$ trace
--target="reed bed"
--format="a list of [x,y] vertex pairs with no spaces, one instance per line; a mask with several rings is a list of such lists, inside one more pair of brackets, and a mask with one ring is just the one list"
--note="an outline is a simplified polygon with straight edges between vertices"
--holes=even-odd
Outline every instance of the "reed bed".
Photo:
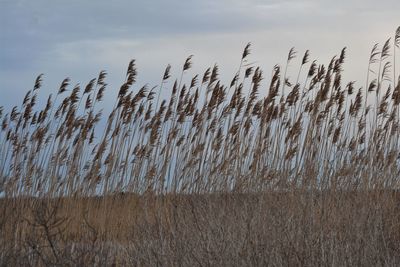
[[[342,81],[343,67],[346,57],[345,48],[326,65],[313,60],[309,51],[299,56],[293,47],[289,52],[285,66],[274,66],[268,82],[262,69],[251,63],[251,44],[245,46],[237,72],[229,85],[220,82],[218,65],[209,68],[201,75],[190,76],[193,58],[189,56],[184,62],[179,77],[171,79],[171,65],[167,66],[159,84],[153,87],[136,85],[137,69],[134,59],[129,62],[125,80],[119,89],[111,112],[103,116],[102,105],[107,73],[102,71],[85,86],[72,85],[69,77],[63,80],[57,92],[49,96],[45,107],[38,107],[37,102],[42,86],[43,75],[39,75],[31,90],[27,92],[21,104],[8,112],[0,107],[0,261],[7,265],[158,265],[162,266],[191,265],[207,266],[256,265],[376,265],[395,266],[400,264],[399,184],[400,168],[400,77],[398,73],[400,28],[382,45],[374,44],[368,61],[365,84]],[[298,63],[298,72],[289,71]]]

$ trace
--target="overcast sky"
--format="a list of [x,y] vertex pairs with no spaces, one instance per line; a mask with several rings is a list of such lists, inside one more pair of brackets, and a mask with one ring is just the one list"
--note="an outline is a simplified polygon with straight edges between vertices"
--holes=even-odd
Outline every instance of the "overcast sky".
[[[188,55],[194,54],[194,66],[192,74],[203,71],[215,63],[219,63],[223,81],[229,82],[238,67],[242,51],[247,42],[253,43],[251,58],[269,74],[274,64],[282,64],[286,59],[288,50],[294,45],[301,56],[307,48],[311,50],[311,59],[317,59],[319,63],[326,63],[345,46],[349,47],[345,68],[347,80],[356,80],[363,86],[370,49],[377,42],[382,43],[391,36],[400,24],[400,0],[350,0],[323,1],[311,0],[286,1],[266,0],[198,0],[141,0],[88,1],[76,0],[63,1],[49,0],[0,0],[0,106],[19,105],[21,97],[33,86],[36,75],[45,73],[43,88],[44,94],[55,91],[64,77],[71,77],[71,83],[84,85],[102,70],[108,70],[108,96],[114,97],[123,79],[129,59],[137,59],[139,77],[138,86],[148,83],[157,86],[167,64],[171,64],[176,75]],[[292,69],[297,69],[297,65],[293,63]]]

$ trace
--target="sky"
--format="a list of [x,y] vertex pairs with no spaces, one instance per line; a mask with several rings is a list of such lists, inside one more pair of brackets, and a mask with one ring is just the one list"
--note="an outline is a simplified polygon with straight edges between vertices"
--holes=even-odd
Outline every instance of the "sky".
[[[187,77],[204,72],[206,68],[216,63],[220,66],[221,80],[228,84],[237,70],[243,49],[248,42],[252,42],[250,61],[260,66],[268,76],[275,64],[284,64],[290,47],[295,47],[299,54],[299,61],[306,49],[310,50],[312,60],[316,59],[320,63],[328,64],[331,57],[347,46],[347,53],[344,81],[356,80],[361,87],[365,82],[367,64],[371,48],[376,43],[383,44],[400,25],[400,0],[338,0],[334,1],[314,0],[232,0],[184,0],[149,0],[143,1],[129,0],[77,0],[64,1],[58,0],[0,0],[0,105],[9,108],[20,103],[27,90],[32,88],[37,75],[44,73],[41,99],[46,100],[47,94],[56,92],[59,85],[65,77],[70,77],[72,85],[79,83],[83,86],[103,70],[108,71],[105,105],[111,105],[124,79],[128,62],[132,59],[136,59],[139,74],[136,88],[145,84],[158,85],[167,64],[172,64],[173,76],[177,77],[187,56],[193,55],[193,68]],[[295,60],[289,68],[289,72],[298,70],[298,64]]]

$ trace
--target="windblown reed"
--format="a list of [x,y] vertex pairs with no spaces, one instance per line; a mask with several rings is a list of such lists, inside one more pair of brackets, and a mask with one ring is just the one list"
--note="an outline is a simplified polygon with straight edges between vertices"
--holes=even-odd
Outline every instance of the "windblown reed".
[[[102,71],[84,87],[72,86],[69,77],[63,80],[55,96],[49,96],[46,105],[40,109],[36,103],[42,88],[43,75],[39,75],[31,90],[27,92],[20,106],[16,106],[9,112],[0,107],[0,192],[3,197],[1,207],[4,218],[0,223],[0,241],[5,250],[0,253],[0,259],[4,261],[9,253],[25,253],[25,261],[35,260],[38,265],[61,263],[70,264],[61,258],[73,255],[80,261],[101,264],[98,257],[84,256],[88,247],[99,253],[119,253],[108,242],[121,242],[138,255],[138,261],[124,264],[173,265],[195,263],[205,265],[265,263],[282,264],[319,264],[328,262],[333,265],[370,264],[395,265],[400,263],[396,245],[400,245],[398,214],[399,164],[400,77],[396,70],[400,46],[400,27],[393,38],[373,47],[368,64],[366,83],[364,87],[353,81],[343,83],[342,76],[346,53],[345,48],[326,65],[311,59],[311,53],[307,50],[300,60],[297,75],[290,77],[287,66],[294,64],[298,53],[292,47],[287,58],[286,66],[274,66],[270,81],[266,83],[262,69],[250,63],[251,45],[245,47],[238,70],[229,86],[219,80],[219,65],[208,68],[203,75],[188,76],[191,71],[193,56],[187,58],[177,79],[171,80],[171,65],[167,66],[158,87],[137,86],[137,68],[134,60],[129,62],[125,80],[118,91],[112,111],[107,115],[104,129],[98,125],[103,117],[101,105],[106,87],[106,72]],[[225,250],[203,234],[217,230],[212,222],[219,223],[228,228],[218,230],[221,240],[242,241],[243,251],[235,243]],[[365,239],[354,241],[350,231],[352,220],[367,223],[368,234],[354,228]],[[109,215],[118,217],[127,225],[135,225],[149,234],[148,239],[135,229],[115,224]],[[182,254],[185,249],[182,244],[165,242],[189,242],[189,246],[200,246],[204,251],[190,251],[191,257]],[[355,253],[357,246],[366,246],[365,241],[371,245],[384,244],[384,249],[367,248],[364,255]],[[350,216],[352,212],[349,202],[361,209],[358,217],[344,218],[341,212]],[[188,241],[190,232],[185,223],[195,224],[196,240]],[[262,225],[263,219],[284,235],[279,237]],[[76,230],[61,231],[59,227],[75,220]],[[258,238],[255,233],[280,243],[279,248]],[[372,222],[367,218],[369,213],[363,201],[374,209]],[[239,234],[246,235],[240,227],[248,226],[249,240]],[[228,217],[239,222],[229,229]],[[81,258],[74,254],[83,243],[83,247]],[[146,255],[138,243],[152,250]],[[170,93],[169,99],[161,99],[165,91]],[[220,217],[214,209],[221,209],[225,217]],[[339,242],[349,242],[349,251]],[[232,208],[242,216],[230,213],[228,209]],[[135,236],[137,243],[128,240],[130,235]],[[124,215],[114,214],[117,207]],[[98,252],[98,238],[103,244]],[[214,215],[216,220],[205,223]],[[224,259],[215,255],[219,250]],[[311,237],[299,237],[300,232]],[[17,212],[12,216],[10,206]],[[90,247],[91,236],[96,239]],[[134,211],[126,203],[135,205]],[[16,213],[24,218],[20,222]],[[303,246],[311,251],[299,250]],[[271,218],[264,213],[269,210]],[[8,241],[14,246],[6,247]]]

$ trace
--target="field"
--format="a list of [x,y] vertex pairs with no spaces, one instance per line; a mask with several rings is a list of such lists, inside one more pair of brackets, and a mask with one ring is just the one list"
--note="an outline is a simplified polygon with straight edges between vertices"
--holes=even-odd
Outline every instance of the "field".
[[[346,59],[345,48],[326,65],[313,61],[308,50],[300,57],[293,47],[289,52],[285,66],[274,66],[268,82],[260,68],[251,63],[251,44],[244,47],[237,73],[226,86],[220,81],[218,64],[209,68],[201,75],[188,76],[193,65],[190,55],[183,64],[180,76],[172,81],[171,66],[167,66],[159,84],[153,87],[136,85],[137,73],[135,60],[129,62],[125,80],[119,89],[111,113],[103,115],[102,108],[107,73],[102,71],[85,86],[71,86],[69,77],[63,80],[57,92],[40,108],[38,104],[43,81],[42,74],[37,78],[32,89],[26,93],[21,105],[7,111],[0,107],[0,264],[6,266],[244,266],[400,266],[400,260],[400,160],[400,78],[397,65],[400,53],[400,26],[394,36],[382,44],[373,46],[367,67],[365,83],[343,82],[343,65]],[[287,67],[298,63],[298,72],[292,77]],[[171,96],[163,100],[166,91]]]

